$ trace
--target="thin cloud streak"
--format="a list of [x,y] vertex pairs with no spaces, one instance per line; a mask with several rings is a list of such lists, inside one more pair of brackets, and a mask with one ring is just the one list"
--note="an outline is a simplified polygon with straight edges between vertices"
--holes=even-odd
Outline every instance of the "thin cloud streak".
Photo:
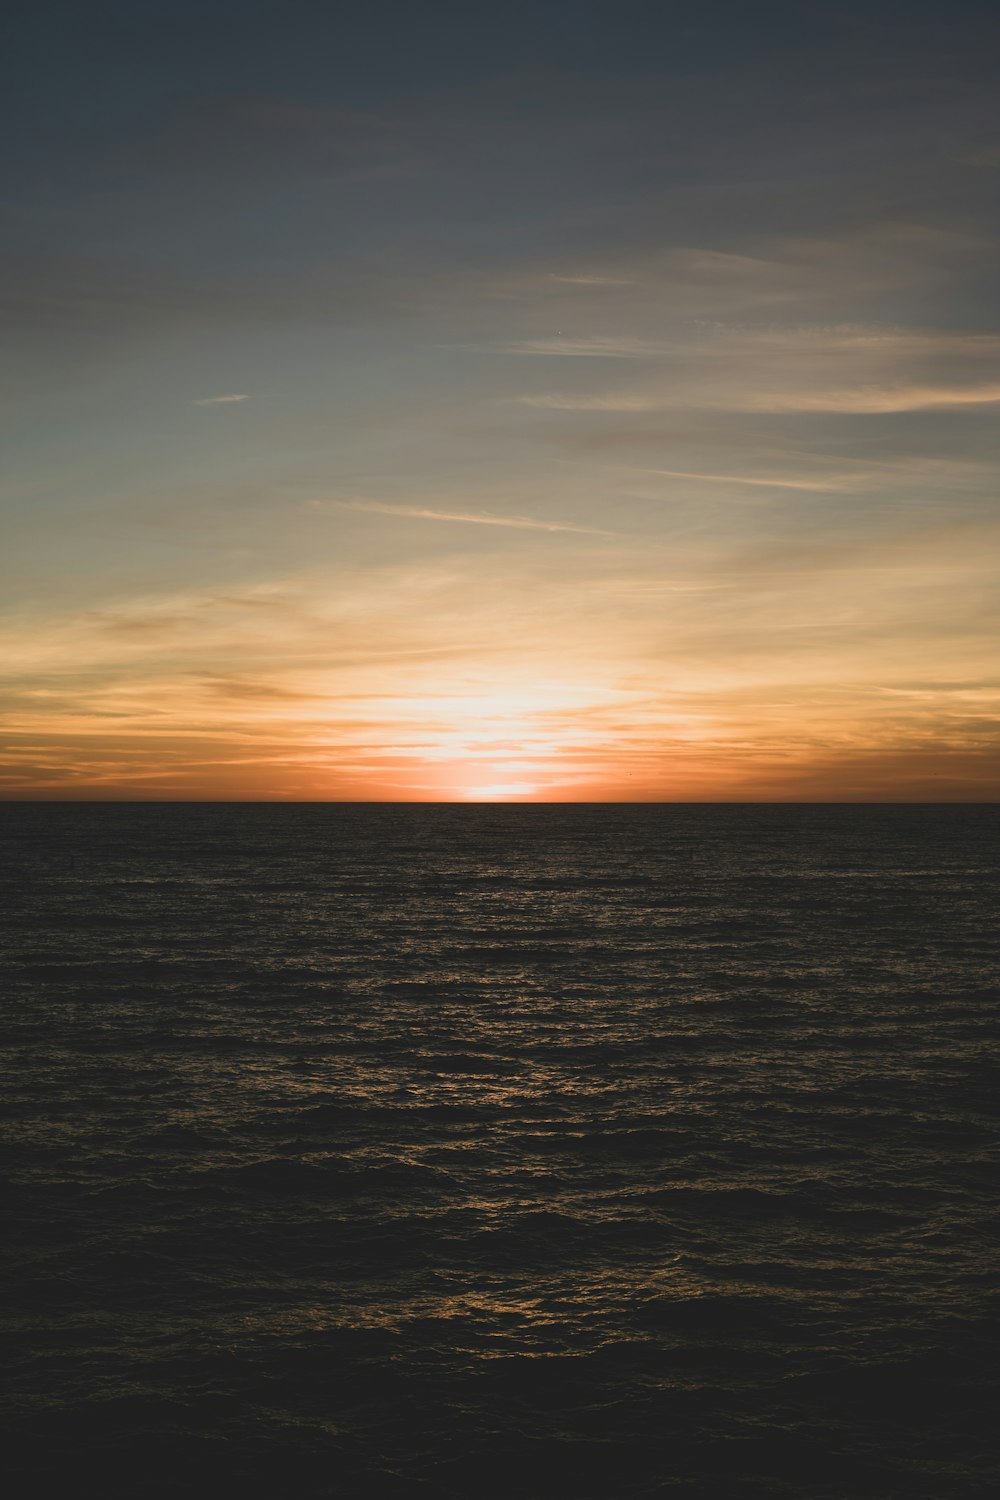
[[507,355],[558,358],[592,358],[638,360],[658,358],[671,351],[669,345],[653,342],[640,338],[616,337],[557,337],[527,339],[496,346],[488,346],[484,352],[495,352]]
[[652,397],[636,394],[565,395],[556,393],[518,395],[515,399],[518,404],[545,410],[577,412],[605,412],[614,413],[649,412],[668,409],[675,403]]
[[670,340],[616,338],[584,341],[551,338],[507,347],[515,352],[566,353],[606,350],[661,366],[654,377],[593,389],[582,372],[574,372],[575,387],[521,392],[512,398],[517,405],[544,410],[586,413],[736,412],[773,416],[817,413],[879,416],[911,411],[975,408],[1000,403],[1000,341],[989,335],[910,331],[875,325],[810,325],[773,329],[720,324],[690,324]]
[[973,386],[917,386],[893,388],[869,388],[820,392],[813,396],[806,393],[787,393],[773,397],[750,398],[738,409],[783,412],[822,412],[875,415],[995,404],[1000,403],[1000,382]]
[[194,401],[197,406],[211,406],[237,404],[251,399],[247,393],[237,393],[233,394],[224,394],[208,398],[204,398]]
[[480,525],[554,533],[565,533],[609,537],[622,535],[608,530],[521,516],[508,517],[485,513],[439,511],[427,508],[395,504],[386,502],[355,500],[351,501],[331,501],[326,504],[342,509],[394,516],[404,518],[449,523]]
[[708,482],[809,492],[832,493],[845,493],[865,488],[868,479],[867,475],[846,475],[813,480],[807,479],[785,479],[773,477],[747,476],[654,468],[643,468],[634,472],[646,474]]
[[574,286],[597,287],[611,287],[634,286],[638,284],[634,279],[602,275],[571,275],[550,273],[549,281]]
[[529,394],[515,397],[519,404],[542,409],[571,412],[642,413],[668,412],[672,410],[711,410],[781,415],[801,413],[859,415],[887,415],[904,412],[994,405],[1000,403],[1000,383],[971,386],[925,386],[822,390],[812,393],[805,391],[777,391],[772,394],[750,390],[702,388],[680,382],[677,390],[654,394],[632,393],[571,394],[555,393]]

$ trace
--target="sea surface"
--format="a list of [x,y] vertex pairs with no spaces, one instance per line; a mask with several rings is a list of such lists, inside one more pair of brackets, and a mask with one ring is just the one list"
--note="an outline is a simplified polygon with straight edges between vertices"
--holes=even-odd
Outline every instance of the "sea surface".
[[8,1496],[230,1496],[570,1500],[648,1497],[947,1500],[1000,1493],[997,1445],[998,1039],[1000,807],[699,806],[21,805],[1,807],[5,1466]]

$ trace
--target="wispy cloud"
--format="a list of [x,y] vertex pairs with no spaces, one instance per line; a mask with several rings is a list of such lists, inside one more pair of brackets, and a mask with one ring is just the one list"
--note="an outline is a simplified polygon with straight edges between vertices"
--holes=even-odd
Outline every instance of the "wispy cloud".
[[634,286],[638,283],[632,278],[594,274],[564,275],[552,273],[549,278],[552,282],[578,286],[611,287]]
[[904,330],[876,325],[802,326],[775,329],[696,325],[680,330],[672,341],[622,337],[580,340],[563,338],[532,339],[504,346],[505,352],[546,355],[605,355],[659,366],[654,373],[619,385],[602,378],[603,389],[589,388],[574,370],[574,387],[525,392],[512,397],[517,404],[543,410],[581,412],[727,411],[781,415],[804,412],[882,415],[908,411],[956,409],[1000,404],[1000,341],[994,336]]
[[241,403],[249,399],[249,395],[245,393],[236,393],[232,394],[223,394],[197,400],[194,404],[201,406],[227,405]]
[[663,396],[611,392],[596,395],[548,393],[522,395],[515,398],[519,404],[544,410],[605,412],[643,412],[664,409],[670,403]]
[[[480,525],[555,533],[569,533],[610,537],[620,534],[608,530],[517,515],[503,516],[487,512],[440,511],[428,508],[365,500],[325,502],[339,508],[427,521]],[[321,508],[324,502],[315,502]]]
[[747,398],[745,410],[806,411],[823,411],[877,415],[901,412],[996,404],[1000,402],[1000,382],[972,385],[906,385],[885,388],[869,387],[858,389],[819,391],[815,393],[788,392],[770,397]]
[[811,492],[834,493],[845,493],[865,488],[868,480],[867,474],[849,475],[838,475],[813,478],[786,478],[713,473],[657,468],[646,468],[638,471],[645,474],[707,482]]
[[646,359],[660,357],[669,351],[668,345],[636,337],[615,336],[574,337],[558,334],[548,337],[531,338],[513,341],[495,347],[496,351],[507,355],[576,358]]

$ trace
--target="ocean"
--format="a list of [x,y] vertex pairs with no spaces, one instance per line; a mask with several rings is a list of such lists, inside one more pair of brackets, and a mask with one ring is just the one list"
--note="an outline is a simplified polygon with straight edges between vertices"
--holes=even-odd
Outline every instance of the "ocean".
[[1000,806],[10,804],[0,808],[4,1182],[4,1451],[8,1495],[368,1497],[624,1500],[628,1497],[955,1500],[997,1494],[998,997]]

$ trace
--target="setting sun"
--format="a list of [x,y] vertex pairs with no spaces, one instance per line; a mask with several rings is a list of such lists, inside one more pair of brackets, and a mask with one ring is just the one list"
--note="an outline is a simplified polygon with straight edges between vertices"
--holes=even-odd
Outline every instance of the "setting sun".
[[487,801],[500,800],[510,797],[530,797],[536,793],[538,788],[530,783],[520,782],[510,782],[471,787],[464,789],[462,795],[468,800],[482,800]]

